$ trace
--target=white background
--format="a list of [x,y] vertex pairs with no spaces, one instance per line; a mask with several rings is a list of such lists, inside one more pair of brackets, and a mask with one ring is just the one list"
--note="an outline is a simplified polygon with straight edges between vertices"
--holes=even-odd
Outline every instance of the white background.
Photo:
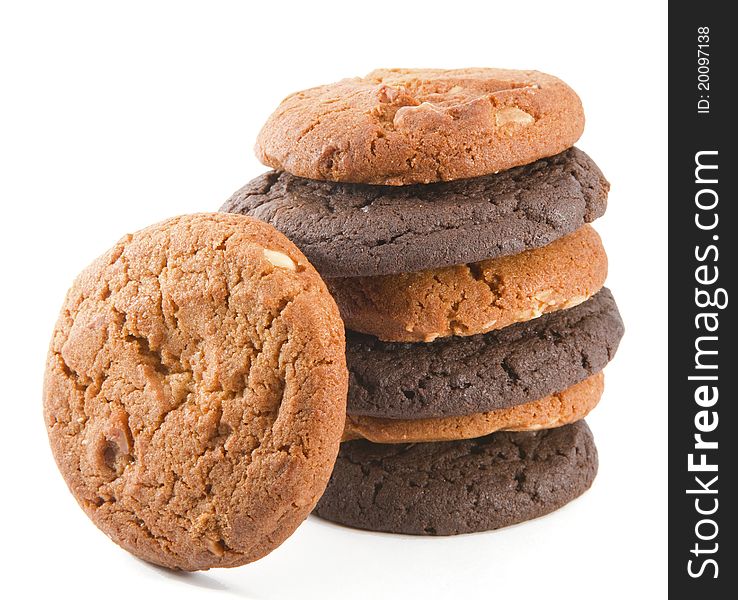
[[[93,599],[236,597],[258,598],[449,598],[453,597],[578,598],[666,597],[666,2],[411,2],[221,2],[67,2],[2,2],[0,10],[0,142],[2,373],[2,527],[0,596]],[[267,116],[287,93],[387,66],[536,68],[562,77],[580,93],[587,115],[586,131],[578,145],[596,160],[612,183],[608,212],[596,225],[610,254],[610,281],[628,328],[617,357],[607,371],[607,388],[602,402],[588,420],[600,448],[601,470],[591,492],[553,515],[502,531],[449,538],[418,538],[373,534],[341,528],[311,518],[281,547],[261,561],[241,568],[180,575],[140,563],[113,544],[85,518],[58,475],[48,448],[41,413],[41,383],[48,340],[65,292],[77,272],[125,233],[178,213],[216,210],[232,191],[264,170],[251,152],[256,135]]]

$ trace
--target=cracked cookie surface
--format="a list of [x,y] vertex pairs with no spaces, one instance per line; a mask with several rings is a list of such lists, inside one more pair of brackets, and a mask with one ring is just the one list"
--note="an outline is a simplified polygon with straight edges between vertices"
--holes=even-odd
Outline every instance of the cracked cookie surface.
[[330,279],[326,281],[338,305],[347,329],[375,336],[384,341],[413,342],[429,342],[442,337],[475,335],[539,317],[543,314],[580,304],[601,289],[607,276],[607,257],[599,236],[590,225],[584,225],[574,232],[542,247],[516,254],[469,264],[394,275]]
[[604,288],[588,300],[575,307],[546,314],[539,318],[476,336],[444,338],[428,344],[388,343],[366,335],[347,332],[347,362],[349,370],[349,389],[347,411],[349,415],[399,419],[418,419],[465,415],[502,409],[530,402],[569,387],[602,370],[615,355],[625,328],[610,289]]
[[449,441],[481,437],[499,431],[530,431],[558,427],[583,419],[599,403],[604,387],[604,374],[600,372],[568,388],[530,402],[503,409],[461,416],[418,419],[394,419],[348,415],[344,432],[343,440],[366,439],[376,443],[393,444],[400,443]]
[[81,273],[68,293],[50,343],[44,387],[44,416],[54,457],[73,495],[94,523],[117,543],[140,558],[167,567],[188,570],[240,565],[260,558],[282,543],[311,511],[329,479],[344,424],[347,379],[343,328],[336,306],[318,274],[293,244],[270,226],[245,216],[201,213],[174,218],[125,237]]
[[591,432],[582,419],[570,425],[533,432],[498,432],[485,437],[458,441],[409,444],[376,444],[362,439],[343,443],[330,482],[313,513],[325,519],[356,528],[394,533],[422,535],[448,535],[496,529],[548,514],[581,495],[589,488],[597,472],[597,452]]
[[387,185],[421,184],[487,175],[558,153],[574,144],[583,132],[584,118],[581,102],[573,90],[561,80],[541,72],[485,68],[449,69],[378,69],[362,78],[357,77],[301,91],[288,96],[268,119],[257,138],[256,155],[265,165],[311,179]]
[[306,179],[275,171],[263,174],[242,187],[222,206],[221,211],[250,215],[272,224],[296,244],[324,277],[349,277],[384,275],[457,265],[513,254],[545,245],[600,217],[605,212],[609,184],[590,157],[575,147],[555,156],[493,175],[444,183],[398,187],[335,183]]

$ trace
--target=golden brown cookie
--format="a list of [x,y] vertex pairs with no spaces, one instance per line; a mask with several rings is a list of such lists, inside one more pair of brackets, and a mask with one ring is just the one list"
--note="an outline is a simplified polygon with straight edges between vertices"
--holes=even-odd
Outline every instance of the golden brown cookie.
[[343,437],[344,441],[363,438],[376,443],[390,444],[399,443],[451,441],[481,437],[497,431],[532,431],[557,427],[578,421],[586,416],[598,404],[604,388],[604,374],[600,372],[565,390],[528,403],[494,411],[458,417],[447,417],[411,420],[399,420],[370,417],[348,416]]
[[52,337],[45,376],[44,416],[54,457],[73,495],[94,523],[122,547],[145,560],[171,568],[189,570],[236,566],[258,559],[282,543],[311,511],[330,477],[343,429],[347,383],[343,328],[338,311],[319,275],[296,247],[272,227],[248,217],[222,214],[199,214],[174,218],[127,236],[82,272],[68,293]]
[[455,335],[467,336],[502,328],[514,323],[530,320],[546,313],[577,305],[596,293],[603,286],[607,273],[607,258],[599,236],[591,226],[585,225],[576,231],[545,246],[517,254],[470,264],[396,275],[333,279],[326,281],[338,304],[347,329],[373,335],[384,341],[431,341],[440,337]]
[[258,136],[255,153],[265,165],[302,177],[321,180],[390,185],[402,185],[454,180],[490,174],[559,153],[573,145],[581,135],[584,125],[583,109],[577,94],[561,80],[541,72],[485,68],[451,69],[378,69],[362,78],[352,78],[295,93],[287,97],[270,117]]

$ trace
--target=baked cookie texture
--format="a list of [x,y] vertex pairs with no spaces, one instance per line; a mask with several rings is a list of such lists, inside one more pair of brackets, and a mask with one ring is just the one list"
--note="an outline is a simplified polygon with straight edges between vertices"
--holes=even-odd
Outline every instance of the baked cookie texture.
[[540,72],[482,68],[448,70],[434,69],[378,69],[361,78],[352,78],[298,92],[287,97],[269,118],[258,136],[255,150],[258,158],[267,166],[310,179],[386,185],[422,184],[488,175],[562,152],[578,140],[584,128],[584,114],[580,100],[573,90],[558,78]]
[[247,217],[222,214],[200,214],[174,218],[125,237],[81,273],[68,293],[51,340],[44,385],[44,416],[53,453],[70,490],[93,522],[117,543],[140,558],[170,568],[193,570],[240,565],[260,558],[283,542],[311,511],[329,479],[344,425],[347,380],[343,328],[337,308],[318,274],[290,241],[270,226]]
[[256,178],[241,188],[221,207],[221,211],[250,215],[270,223],[294,242],[324,277],[351,277],[396,274],[469,263],[517,253],[546,245],[603,215],[606,208],[609,184],[592,159],[578,148],[571,148],[559,154],[494,175],[426,185],[398,186],[377,186],[319,181],[296,177],[285,172],[271,171]]
[[532,431],[566,425],[584,418],[599,403],[604,387],[604,375],[600,372],[564,390],[528,403],[493,411],[463,416],[402,420],[348,415],[343,437],[344,441],[363,438],[373,442],[387,444],[421,442],[440,442],[480,437],[499,431]]
[[348,415],[396,419],[422,419],[466,415],[503,409],[534,401],[571,386],[601,371],[615,355],[625,328],[610,290],[604,288],[589,300],[575,307],[546,314],[536,319],[477,336],[444,338],[428,344],[386,343],[369,336],[347,332],[347,363],[349,372]]
[[452,335],[467,336],[482,333],[539,317],[543,314],[580,304],[601,289],[607,276],[607,257],[599,236],[591,226],[585,225],[574,232],[545,246],[516,254],[469,264],[417,272],[383,276],[329,279],[327,283],[339,307],[347,329],[376,336],[382,341],[425,342]]
[[590,430],[583,420],[563,427],[532,432],[499,432],[485,437],[458,441],[409,444],[376,444],[363,440],[343,442],[330,483],[314,511],[318,516],[347,526],[375,531],[420,535],[450,535],[496,529],[548,514],[581,495],[589,488],[597,472],[597,453]]

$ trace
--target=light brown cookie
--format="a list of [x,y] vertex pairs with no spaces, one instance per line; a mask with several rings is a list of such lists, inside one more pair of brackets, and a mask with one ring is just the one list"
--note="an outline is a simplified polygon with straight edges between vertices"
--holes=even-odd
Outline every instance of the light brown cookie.
[[68,293],[52,337],[45,376],[44,416],[54,457],[72,493],[95,524],[122,547],[145,560],[171,568],[190,570],[236,566],[261,558],[284,541],[311,511],[329,479],[343,429],[347,383],[343,328],[338,311],[319,275],[296,247],[272,227],[248,217],[223,214],[199,214],[174,218],[127,236],[82,272]]
[[454,335],[467,336],[502,328],[516,322],[527,321],[549,312],[577,305],[596,293],[603,286],[607,273],[607,257],[599,236],[591,226],[585,225],[576,231],[545,246],[517,254],[470,264],[396,275],[329,279],[327,283],[338,304],[347,329],[373,335],[384,341],[431,341],[439,337]]
[[390,185],[401,185],[453,180],[490,174],[559,153],[573,145],[581,135],[584,125],[583,109],[577,94],[561,80],[541,72],[485,68],[451,69],[378,69],[362,78],[352,78],[302,91],[288,96],[270,117],[258,136],[255,153],[265,165],[303,177],[322,180]]
[[481,437],[497,431],[531,431],[553,428],[575,422],[585,417],[599,403],[604,387],[604,374],[600,372],[565,390],[532,402],[504,409],[458,417],[447,417],[410,420],[399,420],[370,417],[347,416],[343,441],[363,438],[373,442],[385,444],[460,440]]

